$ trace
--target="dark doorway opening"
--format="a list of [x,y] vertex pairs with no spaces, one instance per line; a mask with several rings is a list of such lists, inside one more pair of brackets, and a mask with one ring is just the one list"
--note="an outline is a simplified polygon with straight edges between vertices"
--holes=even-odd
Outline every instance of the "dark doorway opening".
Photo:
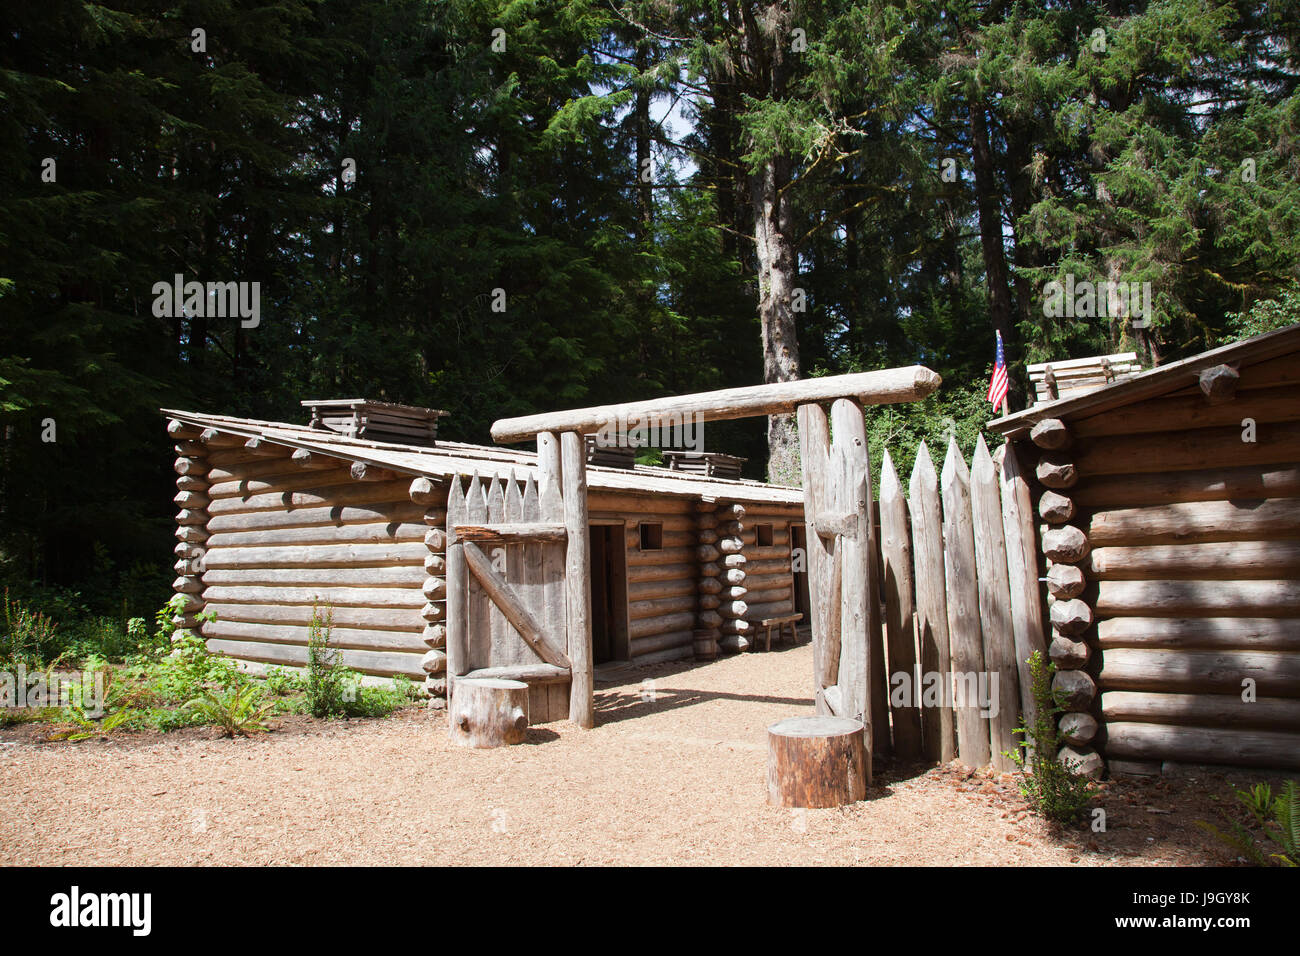
[[590,525],[590,577],[592,588],[592,648],[594,664],[630,659],[627,618],[627,586],[625,552],[626,545],[624,525]]

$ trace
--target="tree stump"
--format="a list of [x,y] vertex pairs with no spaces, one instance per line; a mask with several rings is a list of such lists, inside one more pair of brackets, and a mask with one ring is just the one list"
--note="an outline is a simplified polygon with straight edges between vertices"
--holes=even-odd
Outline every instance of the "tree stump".
[[524,742],[528,725],[528,684],[518,681],[487,678],[461,678],[454,681],[449,714],[450,735],[453,741],[462,746],[474,748],[490,748]]
[[768,727],[768,752],[767,775],[769,804],[782,807],[827,808],[854,803],[864,798],[866,791],[866,755],[864,743],[864,724],[859,720],[818,716],[789,718]]

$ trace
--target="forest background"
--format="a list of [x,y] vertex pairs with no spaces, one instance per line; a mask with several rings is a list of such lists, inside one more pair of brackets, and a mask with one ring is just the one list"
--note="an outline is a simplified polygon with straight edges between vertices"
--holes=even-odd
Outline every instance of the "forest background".
[[[758,2],[754,0],[192,0],[51,0],[5,5],[0,55],[0,580],[52,614],[142,615],[166,598],[171,575],[172,455],[159,406],[303,422],[300,398],[365,397],[447,409],[442,436],[486,443],[491,420],[518,413],[917,363],[939,371],[945,385],[923,404],[867,411],[874,459],[887,444],[905,470],[919,438],[970,448],[992,409],[983,401],[999,330],[1012,368],[1011,408],[1026,404],[1025,363],[1133,349],[1151,366],[1300,318],[1295,283],[1300,256],[1300,2],[1274,2]],[[260,321],[156,314],[154,284],[184,280],[260,283]],[[793,432],[782,419],[708,425],[708,449],[745,456],[752,477],[790,475]],[[1066,279],[1150,283],[1152,308],[1147,316],[1049,315],[1044,289]]]

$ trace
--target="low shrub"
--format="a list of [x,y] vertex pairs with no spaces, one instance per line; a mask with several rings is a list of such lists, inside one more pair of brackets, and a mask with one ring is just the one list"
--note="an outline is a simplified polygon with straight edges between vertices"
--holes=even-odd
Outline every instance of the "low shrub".
[[309,629],[308,664],[305,686],[305,704],[307,712],[318,718],[345,717],[383,717],[418,698],[418,692],[410,681],[403,677],[395,678],[392,687],[362,687],[360,674],[342,664],[340,652],[331,646],[332,610],[327,608],[323,615],[314,607]]
[[1019,771],[1019,788],[1033,812],[1061,826],[1079,821],[1097,790],[1090,780],[1079,772],[1076,763],[1059,761],[1056,756],[1063,741],[1057,725],[1057,717],[1066,710],[1062,698],[1051,689],[1055,665],[1045,660],[1041,651],[1035,651],[1028,660],[1032,677],[1031,690],[1038,714],[1033,721],[1025,722],[1013,732],[1021,738],[1027,758],[1019,749],[1003,754],[1014,761]]
[[[258,732],[270,714],[309,713],[317,717],[383,717],[419,698],[419,690],[408,680],[398,678],[391,687],[361,687],[361,675],[342,664],[338,650],[329,646],[333,612],[313,610],[308,666],[304,673],[270,667],[262,680],[254,681],[230,659],[210,652],[197,630],[177,628],[173,619],[181,613],[185,597],[176,595],[155,612],[152,628],[144,617],[131,618],[124,624],[106,617],[65,630],[55,618],[4,593],[4,631],[0,636],[0,669],[15,670],[20,664],[32,673],[48,671],[79,660],[83,671],[103,673],[105,695],[103,715],[93,717],[76,707],[0,708],[0,726],[38,721],[67,725],[57,733],[57,739],[82,740],[121,728],[151,728],[161,732],[213,723],[229,734]],[[197,614],[200,622],[215,620],[215,613]],[[70,632],[84,635],[69,641]]]

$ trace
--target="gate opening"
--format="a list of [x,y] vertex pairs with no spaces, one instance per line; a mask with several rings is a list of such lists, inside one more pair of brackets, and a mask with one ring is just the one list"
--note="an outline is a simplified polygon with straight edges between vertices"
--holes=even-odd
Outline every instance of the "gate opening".
[[590,524],[589,544],[591,592],[591,615],[593,664],[630,660],[630,653],[627,622],[627,582],[625,552],[625,527],[621,524]]

